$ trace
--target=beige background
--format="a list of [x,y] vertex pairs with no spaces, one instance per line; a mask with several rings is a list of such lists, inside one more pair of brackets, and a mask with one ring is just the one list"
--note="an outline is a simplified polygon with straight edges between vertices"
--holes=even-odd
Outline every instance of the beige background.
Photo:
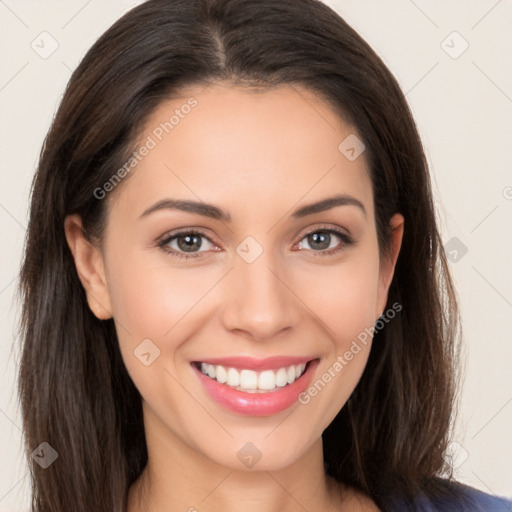
[[[512,228],[512,155],[509,144],[512,139],[512,30],[512,0],[385,0],[331,0],[325,2],[339,12],[372,46],[398,78],[416,118],[432,170],[434,191],[443,236],[460,296],[466,345],[466,377],[462,397],[462,408],[453,446],[454,462],[460,480],[488,492],[512,497],[512,376],[509,368],[512,361]],[[95,39],[137,1],[64,0],[0,0],[0,226],[1,230],[0,273],[0,455],[0,512],[28,509],[30,487],[21,450],[20,416],[16,397],[17,323],[20,305],[13,302],[27,219],[29,188],[42,142],[70,74]],[[44,60],[31,48],[44,37],[47,52],[55,39],[58,48]]]

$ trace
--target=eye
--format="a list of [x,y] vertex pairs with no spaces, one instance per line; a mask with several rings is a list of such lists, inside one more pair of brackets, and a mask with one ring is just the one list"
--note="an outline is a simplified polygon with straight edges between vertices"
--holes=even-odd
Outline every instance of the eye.
[[[158,246],[167,253],[174,257],[184,259],[190,259],[203,257],[205,253],[212,251],[216,252],[220,250],[204,232],[189,229],[171,234],[167,234],[158,242]],[[325,228],[321,227],[307,233],[302,238],[298,244],[298,249],[312,252],[312,256],[329,256],[337,253],[347,246],[354,244],[354,240],[347,234],[339,230],[332,228]]]
[[306,234],[299,242],[299,250],[303,250],[306,249],[312,251],[314,256],[321,255],[326,256],[338,253],[340,251],[346,246],[352,245],[354,242],[350,236],[336,229],[330,228],[317,228],[317,229]]
[[[216,247],[210,239],[203,232],[192,230],[177,232],[170,236],[165,236],[158,244],[163,250],[175,257],[185,259],[202,257],[201,253],[211,251],[212,247]],[[207,240],[206,244],[202,241]]]

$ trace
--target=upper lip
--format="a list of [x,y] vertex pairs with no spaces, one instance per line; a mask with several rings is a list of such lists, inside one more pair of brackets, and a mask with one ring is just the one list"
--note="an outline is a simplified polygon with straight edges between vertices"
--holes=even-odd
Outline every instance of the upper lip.
[[264,370],[270,370],[277,369],[294,365],[304,364],[316,358],[315,357],[307,356],[287,356],[281,355],[260,359],[244,356],[238,356],[222,358],[209,358],[193,361],[195,364],[200,362],[213,365],[220,365],[226,367],[255,370],[255,371]]

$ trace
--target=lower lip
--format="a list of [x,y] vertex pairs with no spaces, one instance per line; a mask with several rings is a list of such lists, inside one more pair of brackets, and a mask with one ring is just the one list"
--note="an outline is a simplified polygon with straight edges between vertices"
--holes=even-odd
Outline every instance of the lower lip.
[[276,390],[265,393],[249,393],[237,390],[226,385],[220,383],[204,374],[193,364],[191,364],[208,394],[219,404],[229,410],[243,415],[258,416],[267,416],[281,412],[291,407],[294,403],[298,402],[298,396],[307,389],[319,361],[320,360],[316,359],[309,362],[304,373],[294,382]]

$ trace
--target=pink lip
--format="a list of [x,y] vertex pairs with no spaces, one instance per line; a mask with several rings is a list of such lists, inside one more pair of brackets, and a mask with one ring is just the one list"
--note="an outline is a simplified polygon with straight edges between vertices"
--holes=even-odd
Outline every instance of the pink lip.
[[[265,393],[251,393],[239,391],[224,384],[220,384],[215,380],[204,374],[192,363],[191,365],[208,394],[220,405],[229,410],[243,415],[256,416],[266,416],[278,413],[287,409],[294,404],[298,402],[298,397],[309,386],[315,370],[319,363],[319,359],[309,360],[305,372],[301,377],[292,383],[276,390]],[[300,358],[302,362],[307,362],[307,359]],[[235,359],[229,359],[230,362]],[[265,360],[268,364],[269,360]]]
[[235,357],[221,358],[213,358],[205,359],[196,362],[203,362],[207,364],[216,365],[238,369],[248,369],[256,371],[270,370],[278,370],[279,368],[302,364],[306,363],[314,358],[310,356],[309,357],[291,356],[275,356],[262,359],[240,356]]

